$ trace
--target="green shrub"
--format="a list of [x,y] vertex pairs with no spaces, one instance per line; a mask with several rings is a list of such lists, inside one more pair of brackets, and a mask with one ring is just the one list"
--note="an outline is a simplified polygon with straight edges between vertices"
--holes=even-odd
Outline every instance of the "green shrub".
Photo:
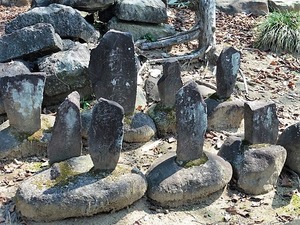
[[270,50],[278,53],[282,52],[286,52],[294,54],[299,55],[300,51],[300,12],[273,12],[268,14],[264,20],[257,26],[255,43],[255,47],[264,50]]

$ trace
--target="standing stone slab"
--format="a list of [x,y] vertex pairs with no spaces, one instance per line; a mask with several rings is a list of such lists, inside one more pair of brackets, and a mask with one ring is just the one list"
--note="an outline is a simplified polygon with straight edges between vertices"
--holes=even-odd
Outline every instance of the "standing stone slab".
[[134,51],[134,46],[132,36],[128,33],[111,30],[105,34],[96,48],[92,50],[89,66],[89,74],[93,89],[97,99],[101,97],[117,102],[123,107],[126,114],[132,113],[134,111],[136,98],[137,86],[137,66]]
[[233,92],[237,77],[237,73],[238,73],[240,67],[240,63],[241,53],[232,47],[228,47],[224,49],[223,49],[217,61],[216,83],[217,85],[217,94],[220,99],[226,99],[230,97],[230,96]]
[[205,133],[207,128],[207,110],[205,102],[204,102],[197,84],[193,81],[184,86],[177,92],[176,97],[176,113],[177,139],[177,161],[182,161],[184,162],[197,159],[201,157],[203,152],[204,138]]
[[244,113],[245,139],[252,144],[267,143],[271,144],[275,144],[277,140],[279,128],[279,121],[276,114],[276,103],[269,101],[255,101],[253,102],[246,102],[244,106]]
[[82,148],[81,131],[80,103],[80,97],[78,92],[72,92],[58,108],[57,114],[53,130],[51,139],[48,146],[47,151],[50,165],[55,162],[59,162],[73,157],[80,156]]
[[118,162],[122,145],[124,130],[123,123],[124,111],[122,107],[118,103],[104,99],[105,98],[100,98],[94,107],[92,113],[92,119],[89,130],[89,150],[96,170],[114,170]]
[[4,77],[0,78],[0,92],[3,98],[4,107],[8,117],[11,126],[21,132],[31,133],[35,132],[41,128],[41,108],[43,97],[43,93],[45,82],[45,73],[32,73],[30,74],[26,74],[9,77]]
[[0,37],[0,47],[1,51],[0,58],[0,62],[5,62],[12,59],[23,57],[36,57],[37,52],[41,56],[54,52],[60,51],[63,47],[61,38],[55,32],[53,28],[50,24],[38,23],[38,24],[21,29],[9,34],[4,35]]
[[174,107],[175,103],[175,96],[177,92],[183,85],[180,75],[181,71],[180,70],[180,65],[178,61],[176,60],[168,60],[163,66],[163,75],[159,80],[157,84],[158,85],[158,89],[161,101],[162,104],[166,106],[171,108]]

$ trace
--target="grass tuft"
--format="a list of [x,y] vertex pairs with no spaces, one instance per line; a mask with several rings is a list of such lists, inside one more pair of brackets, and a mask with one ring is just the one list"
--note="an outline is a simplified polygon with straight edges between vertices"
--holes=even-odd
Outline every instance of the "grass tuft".
[[296,12],[290,11],[292,12],[273,12],[267,15],[265,19],[257,26],[256,34],[255,47],[256,47],[262,50],[270,50],[277,53],[286,52],[293,54],[300,55],[300,12]]

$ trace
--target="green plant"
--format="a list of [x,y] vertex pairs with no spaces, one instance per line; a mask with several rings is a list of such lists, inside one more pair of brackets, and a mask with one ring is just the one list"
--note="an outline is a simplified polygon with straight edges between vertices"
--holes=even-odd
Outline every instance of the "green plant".
[[151,42],[157,41],[157,38],[153,35],[154,34],[149,33],[145,34],[142,38],[143,39],[145,39]]
[[296,12],[290,11],[292,12],[273,12],[267,15],[265,19],[260,23],[258,25],[256,31],[255,47],[264,50],[271,50],[275,52],[288,52],[294,54],[299,54],[300,48],[300,12]]

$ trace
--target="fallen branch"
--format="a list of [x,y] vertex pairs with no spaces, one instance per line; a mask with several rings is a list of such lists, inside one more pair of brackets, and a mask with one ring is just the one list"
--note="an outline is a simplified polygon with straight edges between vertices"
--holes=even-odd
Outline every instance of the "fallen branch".
[[171,46],[177,44],[184,43],[198,38],[200,33],[199,25],[196,26],[190,30],[183,32],[167,37],[156,40],[158,41],[152,42],[136,42],[135,45],[142,50],[148,50],[166,47]]
[[191,60],[197,58],[203,58],[205,54],[205,48],[202,48],[192,53],[179,56],[170,57],[166,58],[152,59],[148,61],[151,64],[162,63],[166,62],[170,60],[176,60],[180,61],[185,60]]
[[245,91],[248,96],[249,91],[248,93],[248,87],[247,83],[246,78],[242,70],[240,68],[239,71],[243,79],[245,90]]
[[217,91],[217,88],[213,85],[203,81],[197,80],[194,81],[197,83],[197,84],[205,86],[216,91]]

